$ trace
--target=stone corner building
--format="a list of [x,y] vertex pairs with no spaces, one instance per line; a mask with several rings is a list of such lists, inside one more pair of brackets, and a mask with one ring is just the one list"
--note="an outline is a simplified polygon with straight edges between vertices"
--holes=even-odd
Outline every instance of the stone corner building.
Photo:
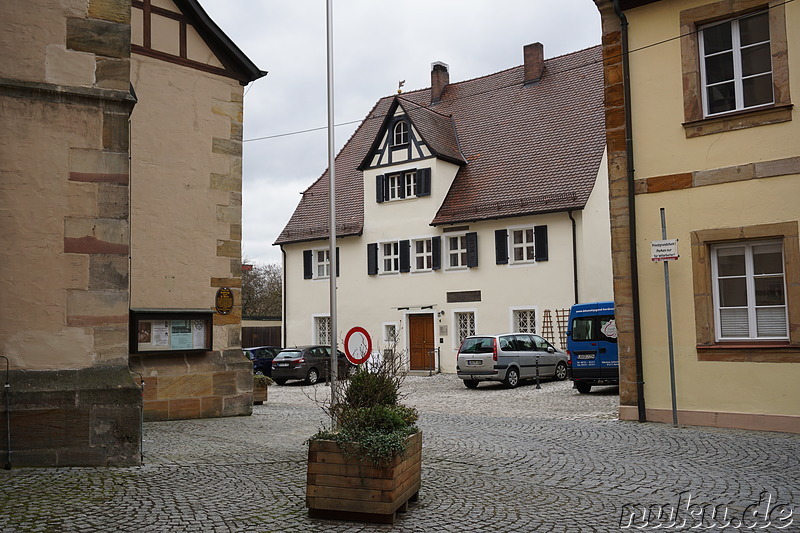
[[[140,463],[141,415],[150,420],[248,414],[251,410],[251,370],[240,349],[241,140],[244,85],[264,75],[213,23],[195,0],[74,0],[70,2],[32,0],[24,2],[3,2],[4,23],[0,29],[0,201],[2,309],[0,313],[0,355],[9,358],[9,410],[4,399],[0,408],[0,454],[15,466],[130,465]],[[233,291],[234,305],[229,315],[215,314],[215,293],[223,286]],[[6,420],[11,428],[9,451]]]

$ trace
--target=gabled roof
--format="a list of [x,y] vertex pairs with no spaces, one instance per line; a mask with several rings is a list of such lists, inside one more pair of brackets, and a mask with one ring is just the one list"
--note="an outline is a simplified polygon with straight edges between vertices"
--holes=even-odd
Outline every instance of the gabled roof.
[[[605,146],[605,135],[601,46],[546,60],[541,79],[536,83],[523,85],[523,65],[483,77],[447,85],[438,103],[430,105],[430,88],[380,99],[336,158],[337,232],[338,236],[359,235],[363,229],[363,175],[358,169],[370,150],[396,100],[400,102],[426,141],[444,153],[448,147],[467,161],[458,171],[450,189],[431,225],[440,225],[579,209],[584,207],[594,185]],[[282,244],[328,238],[328,176],[327,171],[309,188],[275,244]],[[446,132],[444,117],[448,117],[455,128],[455,138],[438,137]]]
[[421,106],[415,102],[396,96],[389,107],[378,133],[358,169],[362,171],[370,167],[370,163],[373,154],[378,147],[399,107],[417,130],[433,155],[441,159],[460,165],[466,164],[466,160],[459,148],[455,125],[451,116],[442,114],[433,109]]
[[225,73],[244,84],[249,83],[264,76],[268,73],[259,69],[217,25],[208,15],[197,0],[173,0],[174,4],[191,23],[195,30],[200,34],[219,60],[225,67]]

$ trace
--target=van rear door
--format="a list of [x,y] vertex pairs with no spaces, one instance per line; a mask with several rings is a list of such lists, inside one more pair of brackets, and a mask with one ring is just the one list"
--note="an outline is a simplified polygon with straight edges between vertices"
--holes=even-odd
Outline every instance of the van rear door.
[[571,332],[569,339],[569,348],[574,376],[590,374],[595,374],[594,369],[599,374],[600,363],[598,342],[596,341],[598,324],[595,315],[588,309],[584,313],[576,314],[571,318],[570,328]]
[[[597,333],[598,354],[597,361],[600,371],[600,377],[606,379],[618,379],[618,357],[617,330],[612,308],[610,314],[598,314],[597,319],[598,326]],[[599,313],[604,313],[609,311],[600,308]]]

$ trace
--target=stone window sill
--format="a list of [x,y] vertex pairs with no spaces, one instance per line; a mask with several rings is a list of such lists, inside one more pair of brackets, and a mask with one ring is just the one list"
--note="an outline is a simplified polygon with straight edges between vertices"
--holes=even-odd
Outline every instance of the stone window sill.
[[800,346],[794,345],[787,342],[756,342],[750,343],[739,342],[735,343],[720,343],[712,345],[696,345],[699,361],[755,362],[776,363],[795,363],[800,362]]
[[682,124],[685,130],[686,138],[690,138],[753,127],[790,121],[792,117],[793,104],[782,104],[764,107],[752,110],[737,111],[723,115],[685,122]]

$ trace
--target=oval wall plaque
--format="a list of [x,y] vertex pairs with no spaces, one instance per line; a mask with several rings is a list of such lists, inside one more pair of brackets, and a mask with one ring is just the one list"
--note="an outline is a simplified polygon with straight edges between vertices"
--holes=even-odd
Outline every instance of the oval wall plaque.
[[224,315],[230,314],[233,308],[234,302],[234,298],[232,290],[226,287],[223,287],[218,289],[215,300],[216,311],[221,314]]

